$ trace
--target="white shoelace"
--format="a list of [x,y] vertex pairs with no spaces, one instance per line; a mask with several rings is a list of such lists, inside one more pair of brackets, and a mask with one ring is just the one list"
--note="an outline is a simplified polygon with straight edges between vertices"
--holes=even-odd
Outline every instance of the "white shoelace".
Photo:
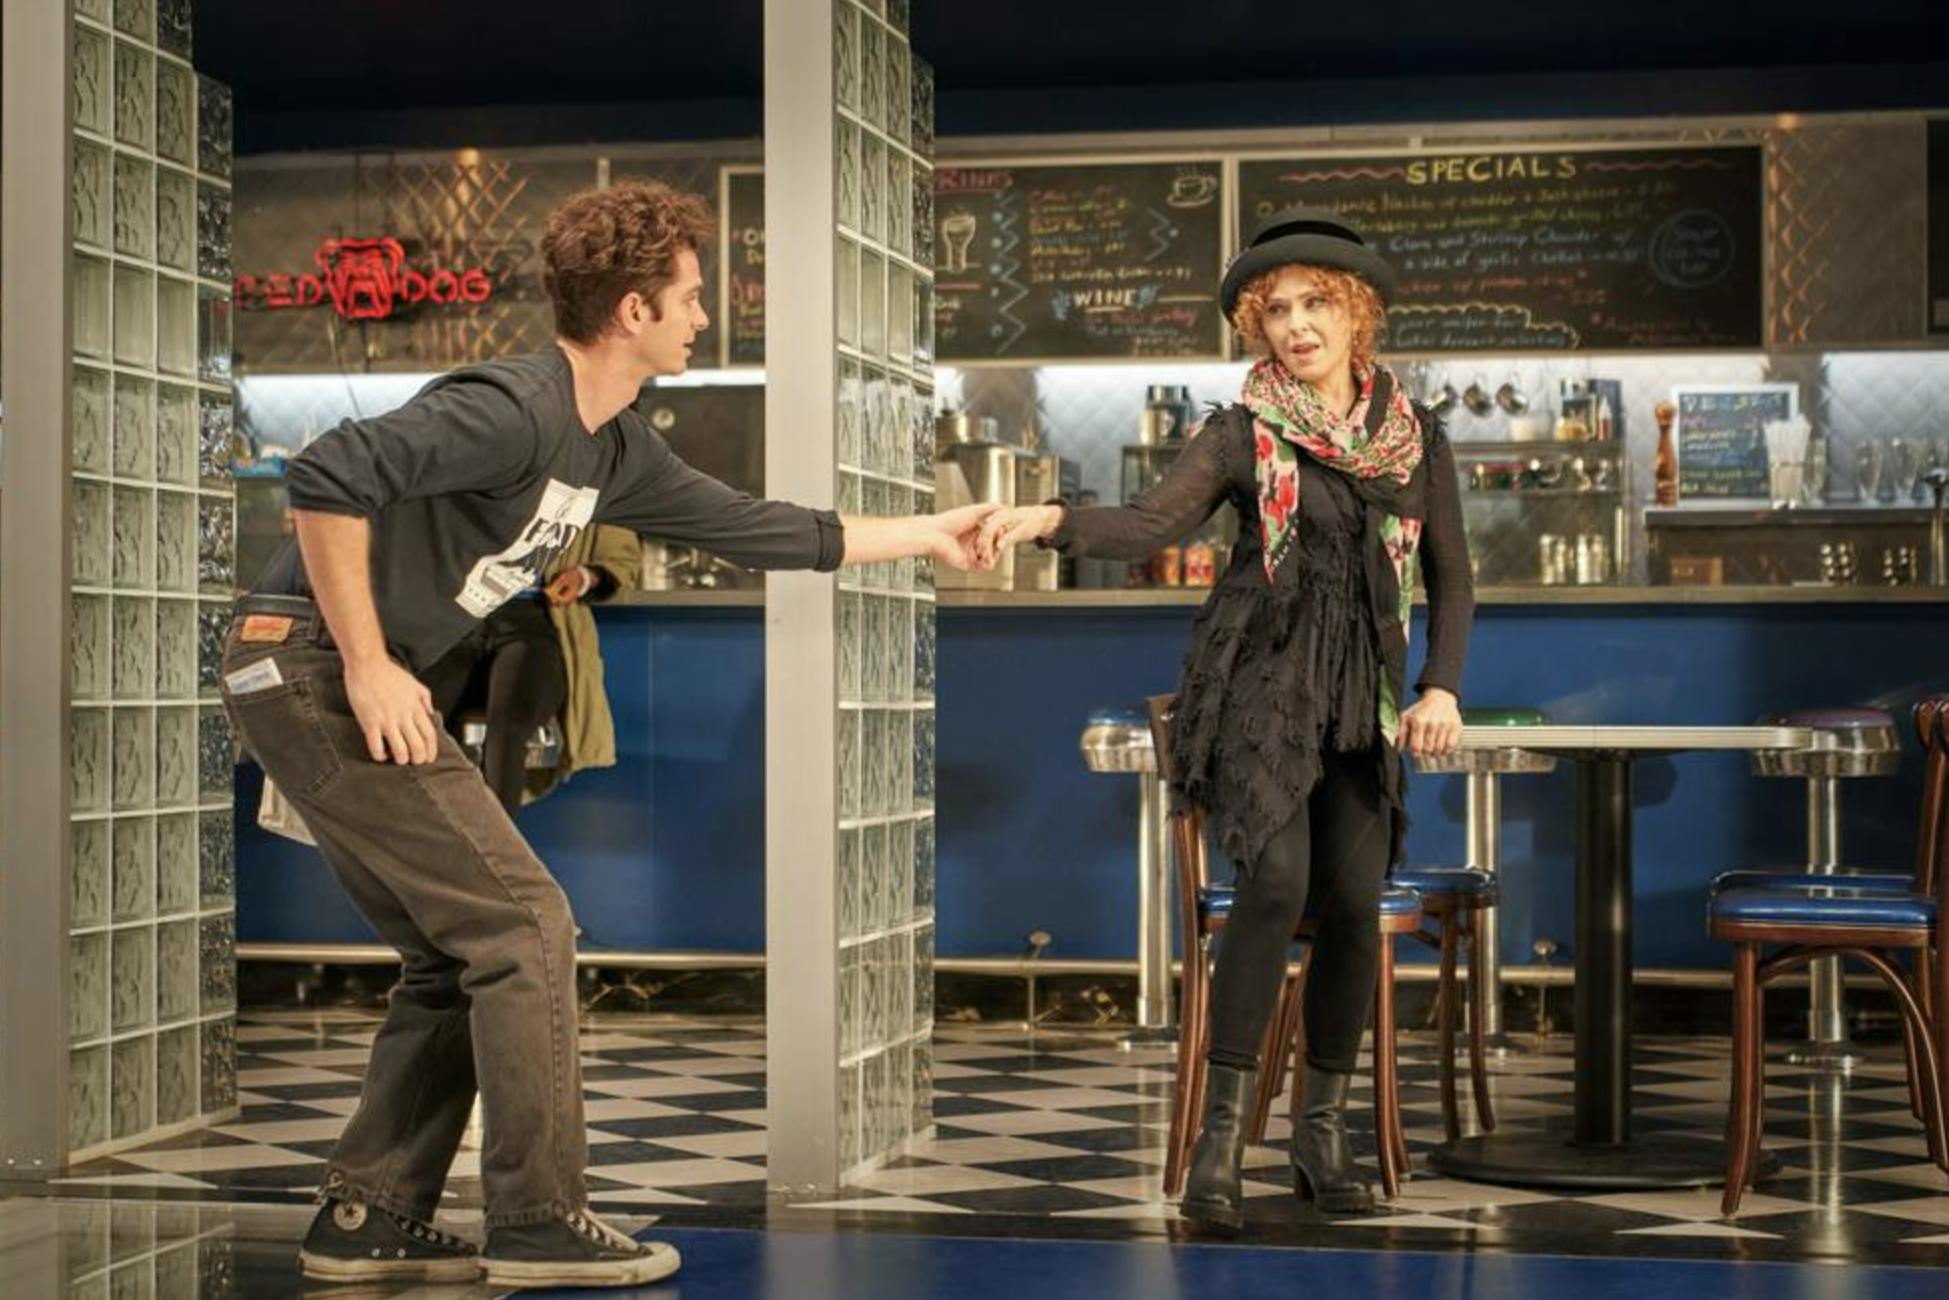
[[571,1226],[593,1241],[608,1248],[638,1254],[644,1249],[641,1244],[607,1224],[585,1209],[570,1215],[569,1220]]

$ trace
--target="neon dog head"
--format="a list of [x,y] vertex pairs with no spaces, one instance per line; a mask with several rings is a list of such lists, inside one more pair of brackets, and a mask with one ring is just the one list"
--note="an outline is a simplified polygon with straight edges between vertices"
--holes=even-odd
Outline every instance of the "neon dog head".
[[327,239],[314,254],[336,311],[349,320],[382,319],[392,314],[404,260],[404,249],[396,238]]

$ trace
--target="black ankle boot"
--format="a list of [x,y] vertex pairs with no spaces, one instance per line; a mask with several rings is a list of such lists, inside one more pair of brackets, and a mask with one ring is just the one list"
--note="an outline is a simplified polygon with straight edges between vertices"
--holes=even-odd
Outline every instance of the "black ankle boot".
[[1365,1215],[1376,1212],[1375,1196],[1363,1170],[1354,1163],[1347,1139],[1345,1117],[1351,1074],[1319,1070],[1303,1064],[1296,1086],[1301,1087],[1301,1113],[1292,1138],[1291,1156],[1295,1194],[1302,1200],[1313,1200],[1324,1214]]
[[1181,1215],[1198,1229],[1226,1234],[1236,1233],[1243,1224],[1243,1198],[1241,1169],[1246,1138],[1246,1113],[1255,1096],[1257,1071],[1213,1062],[1208,1067],[1204,1111],[1181,1205]]

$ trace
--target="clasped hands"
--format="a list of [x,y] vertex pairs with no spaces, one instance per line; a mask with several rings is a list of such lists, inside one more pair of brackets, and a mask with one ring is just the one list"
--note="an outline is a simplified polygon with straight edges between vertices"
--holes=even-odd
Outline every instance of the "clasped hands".
[[930,534],[928,550],[937,560],[958,569],[984,571],[993,569],[1010,547],[1049,536],[1061,525],[1061,508],[1052,506],[1006,507],[984,502],[921,517]]

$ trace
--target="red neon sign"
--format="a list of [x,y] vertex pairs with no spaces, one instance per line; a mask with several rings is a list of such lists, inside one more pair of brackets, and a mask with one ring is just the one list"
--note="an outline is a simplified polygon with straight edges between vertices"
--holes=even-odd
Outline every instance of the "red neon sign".
[[234,297],[241,310],[274,310],[315,307],[328,302],[337,313],[348,320],[384,320],[402,308],[428,302],[438,305],[485,302],[492,296],[493,285],[484,268],[419,270],[405,266],[405,249],[396,237],[326,239],[313,254],[319,273],[236,276]]

